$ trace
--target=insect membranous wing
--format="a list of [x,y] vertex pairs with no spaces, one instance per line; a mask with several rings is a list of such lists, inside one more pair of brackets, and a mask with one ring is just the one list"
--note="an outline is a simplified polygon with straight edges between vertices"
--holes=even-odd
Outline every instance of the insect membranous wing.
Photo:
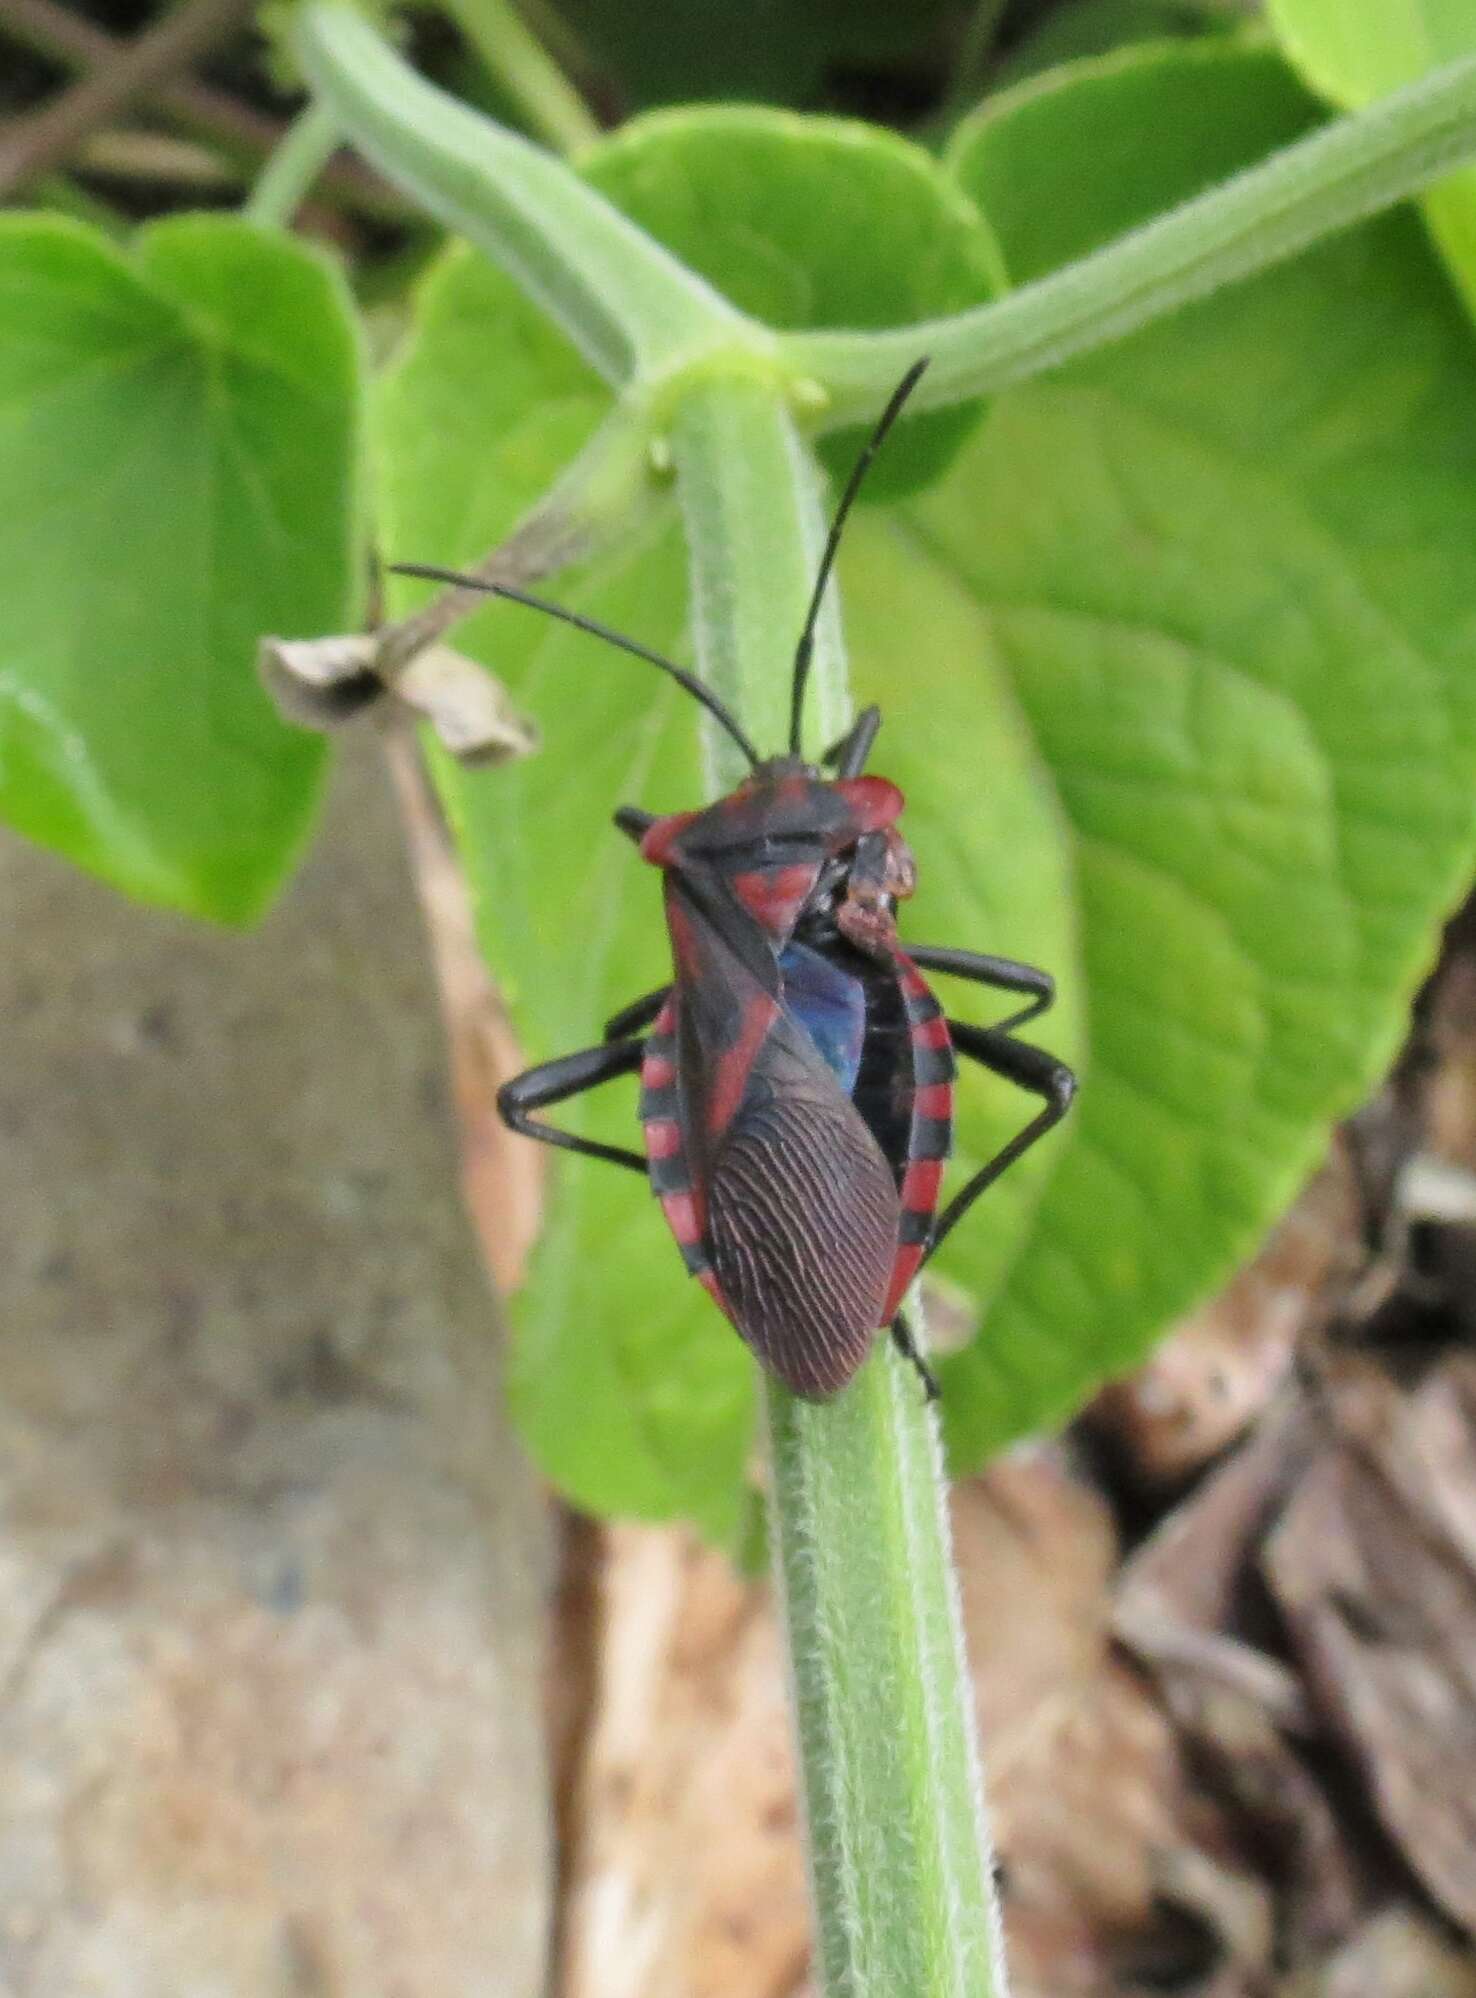
[[897,1240],[899,1209],[895,1179],[876,1142],[824,1066],[804,1044],[803,1031],[786,1018],[776,1025],[765,1046],[763,1065],[713,1160],[708,1185],[708,1237],[713,1266],[738,1328],[763,1363],[799,1394],[822,1395],[836,1391],[856,1372],[880,1324]]

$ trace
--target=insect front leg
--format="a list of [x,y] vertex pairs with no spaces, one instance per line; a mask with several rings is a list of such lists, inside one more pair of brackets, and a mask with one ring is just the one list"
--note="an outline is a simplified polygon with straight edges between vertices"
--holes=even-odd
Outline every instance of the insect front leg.
[[1015,1040],[1000,1028],[983,1028],[949,1019],[947,1025],[956,1051],[1045,1100],[1043,1109],[965,1184],[934,1224],[923,1261],[925,1265],[951,1230],[986,1189],[1063,1117],[1076,1091],[1076,1078],[1069,1068],[1047,1052]]
[[919,968],[955,976],[996,989],[1029,994],[1030,1004],[994,1027],[995,1032],[1008,1033],[1045,1012],[1053,1002],[1055,994],[1054,980],[1048,972],[1015,960],[943,946],[907,946],[907,953]]
[[640,1070],[645,1044],[639,1037],[608,1042],[540,1065],[510,1080],[498,1090],[497,1110],[510,1128],[530,1138],[584,1155],[608,1161],[647,1174],[646,1157],[636,1151],[584,1138],[538,1120],[530,1114],[574,1097],[604,1082]]

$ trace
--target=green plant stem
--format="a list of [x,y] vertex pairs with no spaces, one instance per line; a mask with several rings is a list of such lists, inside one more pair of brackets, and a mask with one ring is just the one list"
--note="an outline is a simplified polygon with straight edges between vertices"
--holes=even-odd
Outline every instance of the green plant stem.
[[795,333],[783,341],[784,357],[823,386],[832,398],[826,425],[854,424],[876,415],[907,366],[922,353],[933,362],[914,399],[914,407],[940,406],[995,392],[1126,334],[1196,299],[1296,254],[1312,243],[1410,195],[1476,150],[1476,58],[1466,58],[1356,114],[1340,119],[1230,180],[1072,265],[993,304],[893,331]]
[[[771,384],[737,375],[690,384],[674,410],[670,440],[690,557],[691,613],[701,673],[742,721],[761,751],[779,752],[788,735],[789,665],[823,547],[824,526],[814,463]],[[848,700],[841,637],[832,588],[817,630],[808,719],[813,740],[833,740],[845,724]],[[715,729],[708,737],[714,793],[728,790],[747,770],[727,735]]]
[[[853,1384],[829,1405],[806,1404],[766,1379],[774,1555],[785,1607],[810,1849],[818,1960],[826,1998],[997,1998],[1003,1988],[999,1934],[949,1545],[937,1428],[913,1374],[883,1338]],[[825,529],[816,472],[775,386],[754,379],[712,379],[689,386],[674,415],[671,440],[690,555],[694,624],[700,667],[762,747],[784,741],[792,652]],[[831,607],[817,644],[813,736],[817,742],[842,727],[848,702],[839,621]],[[714,731],[709,740],[714,795],[744,771],[730,743]]]
[[576,90],[570,84],[510,0],[449,0],[450,10],[468,41],[472,44],[533,133],[559,152],[574,153],[598,139],[601,130]]
[[317,0],[298,17],[297,44],[306,73],[342,129],[368,158],[444,223],[483,248],[546,309],[605,379],[622,383],[638,370],[657,375],[709,350],[745,344],[772,346],[767,336],[551,154],[500,127],[417,76],[350,7]]
[[331,113],[322,105],[313,101],[296,117],[256,181],[242,211],[253,221],[287,227],[311,186],[340,145],[339,129]]
[[313,0],[300,19],[299,44],[308,73],[346,132],[377,165],[445,222],[480,244],[550,311],[597,369],[617,383],[638,375],[647,389],[705,366],[721,373],[745,360],[776,375],[817,384],[829,400],[819,419],[830,427],[874,418],[908,365],[924,352],[934,362],[913,400],[915,409],[942,406],[984,395],[1048,369],[1280,260],[1421,188],[1476,149],[1476,56],[1451,65],[1392,97],[1329,126],[1102,250],[1000,301],[951,316],[880,332],[823,331],[777,335],[740,313],[556,159],[440,92],[409,69],[355,12],[331,0]]

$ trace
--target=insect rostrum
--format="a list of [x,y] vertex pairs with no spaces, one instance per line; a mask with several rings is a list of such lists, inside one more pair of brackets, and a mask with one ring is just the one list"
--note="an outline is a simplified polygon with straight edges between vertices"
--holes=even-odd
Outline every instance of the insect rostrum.
[[[910,1283],[977,1197],[1064,1114],[1076,1086],[1069,1068],[1014,1035],[1053,999],[1049,974],[1002,957],[898,941],[895,908],[914,888],[915,862],[897,826],[904,800],[894,784],[863,772],[881,721],[872,706],[815,766],[800,756],[800,728],[814,629],[845,521],[867,467],[926,364],[920,361],[904,377],[852,472],[834,517],[795,656],[789,750],[762,758],[718,698],[693,675],[625,636],[542,599],[423,565],[403,565],[402,572],[487,588],[572,623],[670,673],[702,702],[739,745],[752,770],[736,789],[707,808],[658,818],[626,805],[614,820],[662,875],[674,978],[609,1021],[602,1044],[534,1067],[501,1088],[498,1109],[517,1132],[647,1174],[684,1259],[765,1366],[800,1396],[825,1399],[849,1382],[884,1326],[934,1395],[937,1386],[915,1347],[900,1305]],[[974,1060],[1041,1099],[1037,1114],[939,1210],[942,1175],[951,1144],[955,1055]],[[544,1122],[538,1113],[614,1077],[639,1073],[644,1152],[584,1139]],[[923,973],[952,975],[1020,996],[1024,1004],[987,1029],[946,1018]]]

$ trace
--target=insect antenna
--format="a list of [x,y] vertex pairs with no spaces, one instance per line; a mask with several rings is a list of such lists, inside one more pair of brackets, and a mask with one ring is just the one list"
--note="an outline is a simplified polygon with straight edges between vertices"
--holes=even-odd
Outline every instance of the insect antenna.
[[752,767],[757,768],[762,759],[745,733],[719,697],[694,674],[637,641],[593,619],[555,603],[506,584],[489,581],[435,565],[400,563],[388,565],[391,573],[440,582],[487,593],[537,610],[652,664],[673,678],[707,709],[732,738]]
[[897,386],[851,472],[832,521],[794,659],[789,752],[797,757],[801,752],[801,725],[804,696],[812,657],[815,631],[822,599],[832,571],[844,525],[868,469],[911,392],[930,362],[923,356],[910,367]]

